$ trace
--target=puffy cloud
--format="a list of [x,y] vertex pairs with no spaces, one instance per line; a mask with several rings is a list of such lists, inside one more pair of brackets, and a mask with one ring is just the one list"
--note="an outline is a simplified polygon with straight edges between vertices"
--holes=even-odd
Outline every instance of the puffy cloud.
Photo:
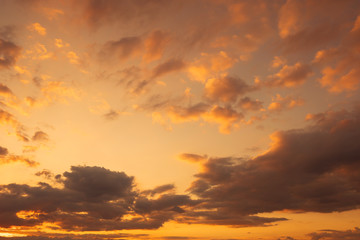
[[221,133],[228,134],[230,133],[232,129],[238,127],[240,122],[244,117],[243,113],[238,112],[230,107],[229,106],[223,107],[216,105],[214,105],[210,110],[210,111],[205,114],[203,116],[206,121],[210,122],[214,122],[218,124],[219,124],[219,130]]
[[[284,3],[279,10],[278,26],[279,34],[282,39],[281,46],[286,52],[304,52],[316,49],[330,43],[334,43],[343,36],[346,31],[346,25],[353,20],[356,15],[360,6],[356,0],[352,1],[353,0],[338,2],[330,2],[322,0],[318,1],[307,0],[303,1],[293,0],[289,0]],[[343,14],[345,11],[347,14]]]
[[[134,179],[123,172],[117,172],[98,167],[77,166],[60,176],[56,176],[57,181],[63,184],[63,188],[57,188],[45,183],[40,182],[37,186],[22,185],[16,184],[0,185],[0,227],[7,228],[14,226],[22,227],[27,226],[39,226],[45,223],[50,223],[59,229],[80,231],[93,230],[148,229],[159,228],[165,222],[174,218],[176,214],[184,212],[184,208],[196,205],[198,201],[192,200],[186,195],[179,195],[166,193],[170,186],[158,187],[148,193],[153,196],[157,193],[158,197],[149,199],[135,188]],[[50,178],[54,175],[46,173]]]
[[238,98],[240,96],[254,89],[250,86],[240,78],[236,78],[227,76],[225,76],[221,78],[216,78],[210,79],[206,82],[205,87],[205,97],[213,101],[217,101],[227,103],[234,103]]
[[226,73],[226,71],[230,68],[235,64],[237,60],[231,57],[224,51],[220,51],[219,53],[213,54],[202,53],[200,58],[191,63],[188,69],[189,75],[191,79],[203,82],[210,78],[219,77]]
[[307,128],[276,132],[271,137],[273,141],[270,148],[264,153],[251,159],[235,158],[210,158],[206,161],[201,163],[203,169],[195,175],[196,179],[192,184],[188,191],[205,200],[195,210],[203,209],[204,212],[194,213],[200,215],[206,212],[210,216],[214,215],[219,217],[212,220],[214,224],[223,222],[236,216],[250,216],[260,213],[286,210],[309,212],[323,212],[344,211],[358,208],[360,201],[360,150],[359,140],[360,132],[358,126],[360,122],[360,108],[351,111],[327,112],[318,117],[312,117],[314,123]]
[[40,23],[34,23],[30,25],[29,24],[28,28],[30,31],[34,31],[36,32],[40,35],[45,36],[47,32],[45,27],[44,29],[43,25],[42,27]]
[[268,109],[268,110],[272,111],[276,111],[278,112],[282,111],[286,109],[291,109],[297,106],[300,106],[304,104],[304,100],[301,98],[294,98],[291,96],[281,97],[281,95],[277,94],[276,97],[273,97],[272,102],[269,104]]
[[258,111],[263,109],[263,104],[260,100],[256,99],[257,100],[252,100],[252,99],[248,97],[243,97],[245,98],[240,99],[238,103],[237,104],[242,110],[247,111]]
[[233,109],[229,106],[223,107],[216,105],[212,106],[204,103],[200,103],[195,105],[187,107],[175,106],[170,106],[167,110],[167,114],[170,118],[172,122],[177,123],[191,121],[197,121],[201,119],[207,122],[219,124],[219,130],[221,133],[228,134],[233,128],[238,126],[238,125],[244,117],[242,113],[240,113]]
[[330,48],[318,51],[313,62],[321,66],[324,66],[322,70],[322,76],[319,80],[320,84],[324,87],[328,89],[329,92],[338,93],[345,91],[354,91],[358,89],[360,82],[360,71],[358,67],[360,63],[360,56],[359,58],[360,47],[359,43],[360,37],[360,30],[357,26],[358,20],[356,20],[351,31],[348,32],[342,41],[338,46],[334,48]]
[[279,72],[273,75],[269,76],[267,81],[263,82],[266,86],[275,87],[294,87],[303,84],[305,81],[312,73],[310,66],[299,62],[291,66],[287,65],[284,65]]
[[286,60],[284,58],[277,56],[275,56],[271,64],[271,65],[273,68],[277,68],[286,64]]
[[12,42],[8,41],[5,40],[0,38],[0,69],[4,68],[8,68],[14,65],[19,57],[21,52],[21,48]]

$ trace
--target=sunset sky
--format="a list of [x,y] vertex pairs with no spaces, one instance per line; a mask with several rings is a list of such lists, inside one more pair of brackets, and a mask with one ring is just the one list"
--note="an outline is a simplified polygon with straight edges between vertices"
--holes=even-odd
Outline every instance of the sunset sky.
[[0,0],[0,239],[25,240],[111,240],[150,240],[360,240],[360,0],[142,0]]

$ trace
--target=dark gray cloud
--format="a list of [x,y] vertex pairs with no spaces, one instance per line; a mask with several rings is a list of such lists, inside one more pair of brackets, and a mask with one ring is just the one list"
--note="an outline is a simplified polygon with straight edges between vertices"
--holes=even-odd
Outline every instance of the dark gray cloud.
[[360,228],[356,227],[354,229],[350,230],[343,231],[331,230],[324,230],[320,232],[317,232],[309,234],[309,235],[311,238],[311,240],[356,240],[360,239]]
[[21,52],[21,48],[12,42],[0,38],[0,69],[7,68],[8,68],[14,65],[19,57]]
[[[306,128],[277,132],[272,135],[273,143],[272,147],[265,153],[252,159],[226,158],[210,158],[202,164],[202,171],[195,175],[196,179],[188,190],[202,199],[207,199],[198,208],[208,209],[209,214],[221,214],[222,218],[219,222],[226,221],[228,214],[230,219],[234,216],[249,216],[259,213],[286,210],[320,212],[344,211],[358,208],[360,201],[360,140],[360,131],[358,127],[360,123],[360,107],[353,111],[325,112],[321,117],[313,116],[314,124]],[[213,209],[217,209],[214,213]]]
[[[62,183],[64,188],[57,188],[41,181],[37,186],[14,184],[0,185],[0,226],[7,228],[13,226],[33,226],[48,222],[57,224],[60,229],[71,230],[109,230],[132,229],[157,229],[165,222],[174,218],[176,214],[184,212],[184,208],[196,205],[198,201],[192,200],[188,195],[163,194],[167,189],[155,189],[158,193],[158,197],[149,199],[135,188],[134,179],[123,172],[116,172],[99,167],[73,166],[69,172],[65,172],[62,177],[55,177],[58,183]],[[52,178],[54,174],[44,171],[37,174]],[[132,217],[124,219],[125,214]]]

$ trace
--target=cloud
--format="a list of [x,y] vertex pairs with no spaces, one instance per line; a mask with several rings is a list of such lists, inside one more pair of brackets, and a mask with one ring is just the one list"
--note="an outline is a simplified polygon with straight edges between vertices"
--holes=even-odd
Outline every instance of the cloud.
[[15,38],[16,27],[12,25],[4,25],[6,26],[1,26],[0,29],[0,38],[2,38],[4,40],[10,41]]
[[286,60],[284,58],[277,56],[275,56],[271,64],[271,65],[273,68],[277,68],[286,64]]
[[209,105],[204,103],[199,103],[188,107],[174,106],[170,106],[168,110],[167,109],[167,113],[172,121],[173,122],[177,123],[189,121],[198,121],[202,114],[203,114],[207,112],[209,108]]
[[215,123],[219,124],[219,130],[220,132],[225,134],[229,134],[233,129],[238,127],[240,122],[244,117],[243,113],[238,112],[230,107],[229,106],[223,107],[216,105],[214,105],[210,110],[210,111],[204,114],[203,117],[206,121],[211,122],[215,122]]
[[[62,177],[56,176],[57,182],[62,183],[63,188],[57,188],[45,183],[41,182],[36,186],[14,184],[0,185],[0,227],[7,228],[14,226],[22,227],[29,226],[39,226],[46,223],[50,223],[56,228],[60,230],[95,231],[131,229],[157,229],[165,222],[174,218],[177,213],[185,212],[184,208],[196,205],[198,201],[192,200],[186,195],[179,195],[166,193],[170,186],[155,188],[150,194],[154,193],[151,199],[142,194],[135,188],[134,177],[129,176],[122,172],[111,171],[100,167],[73,166],[69,172],[63,172]],[[45,172],[50,178],[53,176]],[[157,197],[153,198],[156,191]]]
[[77,88],[70,86],[65,82],[61,81],[46,81],[43,79],[38,78],[34,78],[33,80],[35,84],[41,89],[42,96],[36,98],[28,96],[25,99],[26,104],[32,107],[40,107],[47,106],[53,103],[59,103],[67,104],[71,100],[79,100],[82,95],[82,91]]
[[324,230],[320,232],[316,232],[309,234],[308,234],[311,238],[311,240],[356,240],[360,238],[360,228],[356,227],[354,229],[350,230],[341,231],[333,230]]
[[215,123],[219,125],[219,130],[221,133],[228,134],[235,128],[239,127],[239,125],[242,121],[244,117],[242,113],[237,111],[230,106],[220,106],[215,104],[213,105],[201,102],[196,104],[187,106],[183,106],[178,104],[174,104],[164,101],[166,102],[159,103],[158,108],[161,108],[162,112],[156,111],[153,112],[153,121],[161,124],[167,128],[167,129],[171,129],[166,122],[171,121],[172,123],[195,122],[202,120],[209,123]]
[[45,36],[47,32],[45,27],[44,29],[43,25],[42,27],[40,23],[34,23],[30,25],[29,24],[28,28],[30,31],[34,31],[36,32],[40,35]]
[[234,58],[230,57],[227,53],[223,51],[219,51],[218,53],[210,54],[206,53],[202,53],[200,58],[195,60],[193,63],[190,63],[188,70],[190,78],[197,81],[204,82],[208,79],[223,76],[229,68],[230,68],[238,61]]
[[8,154],[8,152],[7,148],[1,147],[0,145],[0,156],[4,156]]
[[34,167],[38,165],[38,163],[24,156],[17,155],[13,154],[10,154],[7,148],[3,147],[0,146],[0,165],[3,164],[7,164],[15,162],[20,162],[25,164],[29,166],[30,167]]
[[200,155],[188,153],[183,153],[179,155],[179,157],[182,161],[183,160],[191,162],[201,162],[207,159],[207,156],[205,155]]
[[111,110],[105,114],[104,113],[104,117],[108,120],[114,120],[118,118],[121,114],[121,112],[113,110]]
[[1,83],[0,84],[0,95],[5,96],[14,96],[13,92],[5,85]]
[[0,124],[6,124],[10,125],[15,128],[20,127],[21,124],[19,123],[13,115],[6,111],[2,109],[0,109]]
[[0,69],[8,68],[14,65],[19,57],[21,52],[21,48],[12,42],[8,41],[5,40],[0,38]]
[[165,47],[169,44],[170,39],[169,34],[165,33],[165,32],[160,30],[156,30],[151,33],[145,41],[144,43],[145,47],[145,54],[143,55],[143,59],[147,62],[149,62],[157,60],[162,58],[164,51]]
[[133,36],[135,37],[126,37],[119,39],[121,40],[113,41],[109,41],[105,44],[100,52],[100,56],[101,60],[105,60],[109,57],[115,57],[119,60],[122,61],[140,54],[140,51],[143,46],[142,40],[141,37]]
[[263,104],[260,100],[256,99],[257,100],[252,100],[252,99],[248,97],[243,97],[245,98],[240,99],[237,104],[242,110],[247,111],[258,111],[263,109]]
[[310,66],[299,62],[291,66],[287,65],[283,65],[283,66],[279,72],[273,75],[269,76],[267,80],[263,83],[267,86],[272,87],[294,87],[303,84],[305,81],[312,73]]
[[48,134],[42,131],[39,131],[35,132],[32,138],[32,141],[42,142],[46,142],[49,141],[49,137]]
[[165,62],[156,66],[152,71],[152,78],[155,78],[163,76],[163,75],[178,71],[182,70],[186,67],[186,63],[183,61],[179,59],[170,59]]
[[208,99],[216,102],[233,103],[238,99],[238,97],[254,89],[241,79],[227,76],[223,76],[225,77],[209,79],[205,85],[205,95]]
[[273,96],[272,102],[269,104],[268,109],[269,111],[273,111],[278,112],[282,111],[286,109],[291,109],[297,106],[301,106],[304,104],[304,100],[301,98],[294,98],[291,96],[281,97],[280,93],[279,95],[278,93],[274,98]]
[[[354,14],[359,13],[354,9],[359,9],[360,5],[357,1],[330,2],[321,0],[319,1],[313,1],[309,0],[301,1],[291,0],[284,3],[279,10],[278,16],[278,27],[279,35],[282,39],[279,46],[287,53],[296,52],[305,52],[311,50],[315,50],[329,44],[334,43],[341,38],[346,31],[346,25],[354,18]],[[341,13],[347,12],[346,16]]]
[[266,152],[251,159],[230,157],[224,158],[208,158],[206,162],[201,162],[202,170],[195,175],[196,179],[188,190],[204,201],[197,208],[200,214],[208,213],[204,216],[214,216],[211,223],[224,222],[238,216],[245,217],[260,213],[287,210],[298,212],[317,212],[328,213],[336,211],[346,211],[358,208],[360,201],[360,161],[360,144],[357,140],[360,136],[360,131],[358,127],[360,120],[360,107],[352,111],[325,112],[321,117],[312,117],[314,123],[307,128],[290,130],[277,132],[271,135],[272,141],[271,146]]
[[359,48],[360,30],[357,26],[358,20],[353,23],[353,28],[348,32],[337,47],[325,49],[318,51],[313,62],[315,64],[323,67],[321,72],[323,76],[318,80],[322,86],[328,89],[329,92],[336,93],[340,93],[346,91],[350,92],[358,89],[360,82],[360,69],[357,67],[360,63],[360,58],[358,54]]
[[166,192],[171,191],[175,189],[175,186],[172,184],[164,184],[166,185],[162,185],[154,188],[154,189],[142,191],[142,194],[149,195],[153,197],[154,195],[159,194]]

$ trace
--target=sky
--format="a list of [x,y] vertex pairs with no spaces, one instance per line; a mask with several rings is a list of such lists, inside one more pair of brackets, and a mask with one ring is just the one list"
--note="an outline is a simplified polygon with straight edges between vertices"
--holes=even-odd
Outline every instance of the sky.
[[134,240],[351,240],[360,239],[360,3],[356,0],[127,0],[0,0],[0,239],[8,240]]

